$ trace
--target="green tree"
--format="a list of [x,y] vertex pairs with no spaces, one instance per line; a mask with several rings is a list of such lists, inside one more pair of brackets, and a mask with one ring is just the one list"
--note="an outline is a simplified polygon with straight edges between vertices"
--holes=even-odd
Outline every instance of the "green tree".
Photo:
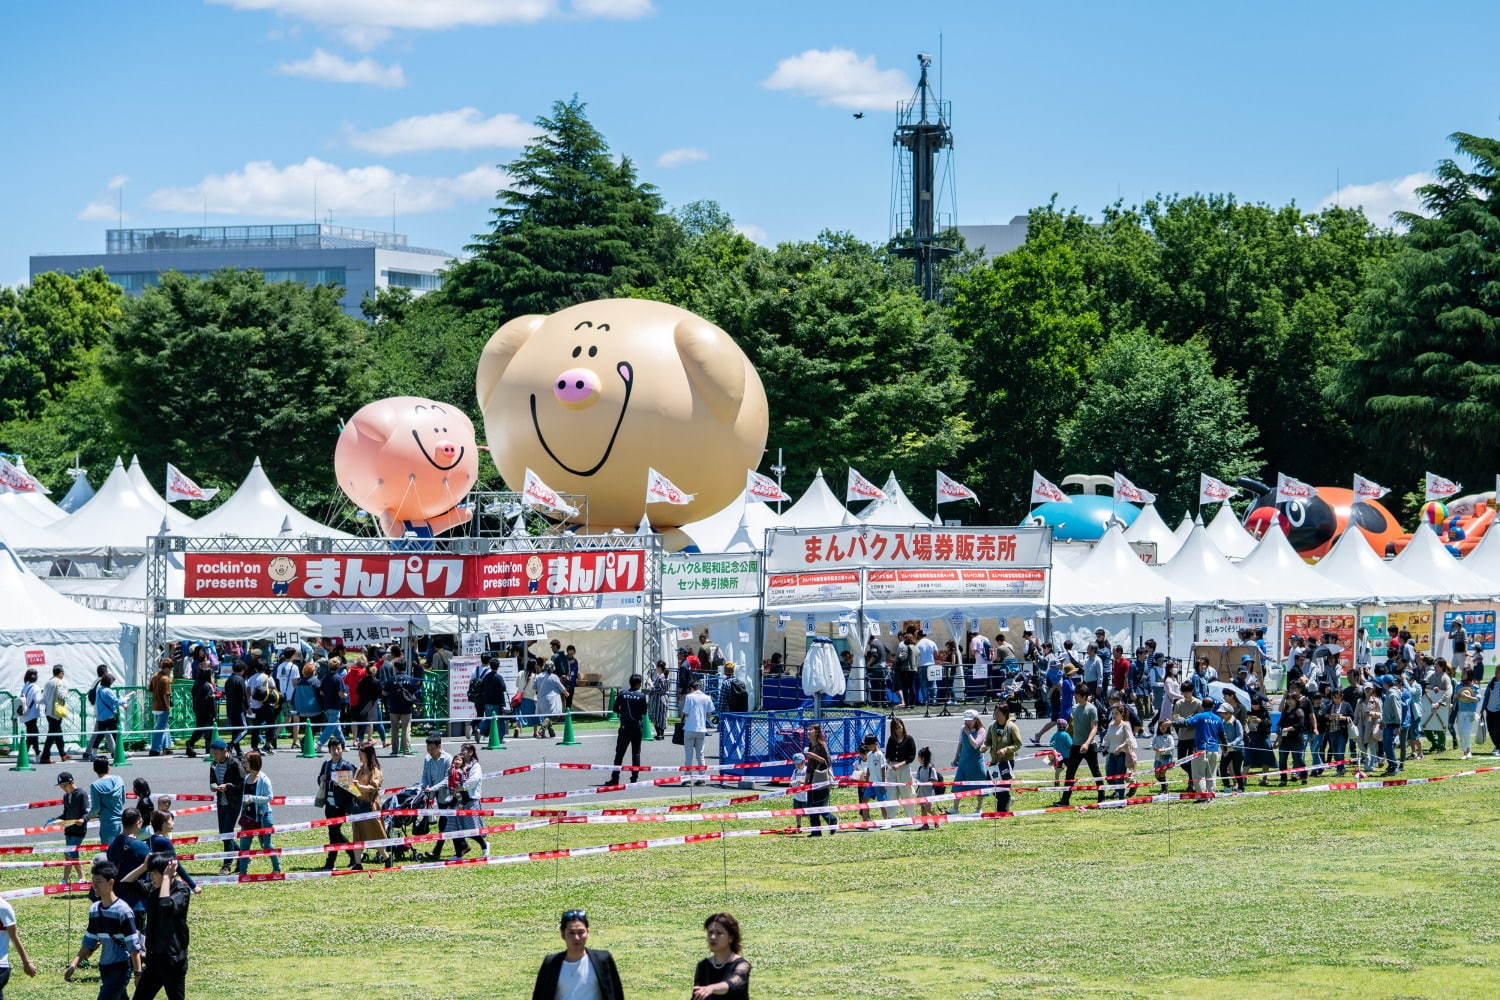
[[292,282],[267,283],[260,272],[225,269],[200,280],[171,271],[139,298],[128,301],[123,319],[113,329],[102,359],[102,374],[114,393],[114,412],[123,442],[154,478],[170,460],[200,480],[237,483],[255,456],[260,456],[271,479],[304,509],[317,508],[335,493],[330,464],[341,420],[370,398],[370,356],[365,326],[339,309],[339,290],[331,285],[308,287]]
[[1500,461],[1500,140],[1456,132],[1451,138],[1458,152],[1474,164],[1471,170],[1448,158],[1439,163],[1434,183],[1418,190],[1428,217],[1406,213],[1401,220],[1408,227],[1397,252],[1373,270],[1355,316],[1355,356],[1342,365],[1328,395],[1345,411],[1378,460],[1385,481],[1409,481],[1423,463],[1478,490],[1486,488]]
[[1232,377],[1213,375],[1213,359],[1201,341],[1171,345],[1142,330],[1113,337],[1088,367],[1088,390],[1081,394],[1061,428],[1062,463],[1065,469],[1105,473],[1128,470],[1139,484],[1158,493],[1158,508],[1171,521],[1196,502],[1199,472],[1228,480],[1254,472],[1259,464],[1253,443],[1255,431],[1248,421],[1244,390]]
[[585,115],[585,105],[576,98],[554,104],[551,115],[536,120],[542,132],[513,162],[503,166],[512,184],[499,193],[490,231],[476,236],[467,250],[473,256],[448,270],[441,294],[444,300],[468,312],[482,312],[491,328],[518,314],[549,313],[570,304],[619,294],[624,287],[647,288],[658,281],[674,250],[678,233],[653,186],[638,181],[633,163],[627,157],[615,162],[604,138]]
[[43,395],[41,410],[34,416],[0,423],[0,450],[22,454],[30,472],[55,491],[54,500],[72,483],[66,473],[77,461],[96,488],[108,474],[116,457],[128,453],[115,425],[113,388],[104,381],[99,369],[100,346],[79,355],[77,376]]
[[949,279],[947,319],[960,350],[960,368],[972,388],[968,405],[978,432],[966,455],[965,472],[993,517],[1010,524],[1025,513],[1032,469],[1057,472],[1060,447],[1057,428],[1081,398],[1088,361],[1103,338],[1103,327],[1086,280],[1083,246],[1087,222],[1074,213],[1063,214],[1048,206],[1031,213],[1028,239],[1016,250]]
[[42,411],[50,396],[62,392],[71,381],[89,369],[89,352],[103,342],[110,327],[121,315],[123,293],[100,268],[72,276],[57,271],[39,274],[29,286],[0,289],[0,422],[33,417]]

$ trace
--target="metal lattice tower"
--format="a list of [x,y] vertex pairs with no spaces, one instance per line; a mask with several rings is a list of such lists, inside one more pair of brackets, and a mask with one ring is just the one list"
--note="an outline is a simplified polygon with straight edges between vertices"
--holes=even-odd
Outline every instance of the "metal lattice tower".
[[912,99],[898,106],[898,122],[893,137],[894,153],[890,252],[913,260],[915,282],[924,299],[935,299],[938,292],[938,264],[943,258],[958,252],[955,228],[956,208],[952,155],[951,106],[934,92],[928,80],[933,57],[925,52],[917,55],[921,75]]

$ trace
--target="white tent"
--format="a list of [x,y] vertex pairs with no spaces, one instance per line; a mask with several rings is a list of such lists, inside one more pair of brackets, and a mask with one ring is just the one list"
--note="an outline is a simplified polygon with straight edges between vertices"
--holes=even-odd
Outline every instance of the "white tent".
[[765,503],[749,500],[743,492],[739,497],[717,513],[700,520],[683,526],[679,529],[694,542],[700,552],[748,551],[765,547],[765,532],[782,525],[782,519]]
[[127,474],[132,487],[149,507],[159,512],[157,519],[158,525],[164,516],[171,531],[183,534],[190,534],[185,529],[194,523],[194,519],[170,506],[162,495],[156,491],[145,475],[137,458],[133,456]]
[[1359,591],[1334,578],[1321,575],[1293,550],[1285,533],[1274,527],[1267,532],[1249,555],[1237,564],[1237,568],[1259,587],[1260,600],[1267,603],[1332,602],[1342,603],[1360,596]]
[[89,482],[86,474],[80,469],[76,471],[73,483],[58,505],[62,510],[68,513],[74,513],[87,503],[96,493]]
[[160,531],[164,513],[162,506],[155,506],[137,490],[123,466],[118,461],[93,500],[77,513],[38,533],[15,533],[5,529],[5,536],[15,548],[18,556],[31,565],[45,564],[61,559],[104,567],[120,561],[131,565],[144,554],[148,537]]
[[1124,532],[1123,537],[1126,542],[1154,542],[1157,546],[1157,562],[1163,563],[1171,558],[1180,544],[1180,540],[1175,537],[1172,531],[1165,523],[1153,504],[1147,504],[1141,510],[1138,516]]
[[0,518],[7,524],[22,520],[31,527],[38,528],[49,527],[67,515],[62,512],[54,516],[28,499],[39,494],[15,492],[0,486]]
[[1481,540],[1462,561],[1461,565],[1487,579],[1496,586],[1500,586],[1500,530],[1491,530],[1486,532]]
[[0,545],[0,690],[18,691],[27,666],[35,667],[44,681],[53,665],[63,665],[68,686],[85,687],[94,680],[97,664],[112,666],[118,676],[127,676],[124,669],[137,641],[137,631],[122,624],[121,617],[88,609],[51,589],[19,563],[12,552]]
[[1159,571],[1147,566],[1126,540],[1124,532],[1116,525],[1111,525],[1086,559],[1072,571],[1085,580],[1085,585],[1105,595],[1110,605],[1122,609],[1138,609],[1163,607],[1168,596],[1175,601],[1191,599],[1196,595],[1176,585]]
[[218,507],[179,533],[196,537],[234,536],[248,538],[271,538],[283,536],[304,536],[338,538],[348,538],[353,536],[324,525],[300,513],[279,494],[264,472],[260,460],[256,458],[247,476],[233,494]]
[[1410,543],[1392,560],[1390,566],[1405,576],[1427,587],[1436,596],[1459,599],[1488,597],[1500,593],[1500,589],[1487,578],[1466,567],[1447,550],[1429,525],[1424,524],[1419,526]]
[[856,523],[854,519],[828,486],[820,469],[805,493],[789,508],[781,514],[782,525],[787,527],[808,528],[824,528]]
[[1360,595],[1360,600],[1384,600],[1389,601],[1418,600],[1432,596],[1427,587],[1405,576],[1376,554],[1362,529],[1352,528],[1343,533],[1330,550],[1316,565],[1315,571],[1334,583],[1344,585]]
[[[23,503],[42,516],[44,524],[54,523],[67,515],[68,511],[58,505],[45,493],[38,491],[19,494]],[[17,469],[27,475],[31,475],[25,465],[24,459],[18,456],[15,462]]]
[[884,526],[933,525],[933,520],[915,507],[908,498],[892,471],[883,487],[888,499],[872,501],[858,516],[858,520],[868,524]]
[[1210,538],[1218,549],[1231,559],[1238,560],[1248,556],[1256,547],[1257,541],[1243,526],[1233,512],[1228,503],[1222,503],[1218,512],[1212,519],[1207,529]]
[[1204,604],[1219,601],[1257,601],[1257,586],[1231,563],[1210,539],[1205,528],[1187,521],[1190,530],[1178,551],[1171,560],[1155,571],[1172,587],[1185,594],[1191,603]]

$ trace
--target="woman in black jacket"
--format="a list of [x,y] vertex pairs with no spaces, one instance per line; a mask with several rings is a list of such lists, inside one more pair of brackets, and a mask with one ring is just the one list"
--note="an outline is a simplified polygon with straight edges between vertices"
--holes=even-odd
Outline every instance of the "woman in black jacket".
[[208,660],[206,650],[201,646],[195,646],[192,653],[191,670],[192,687],[191,701],[194,718],[194,730],[186,742],[186,754],[189,758],[198,756],[193,745],[201,739],[206,749],[211,738],[217,708],[213,669]]
[[[890,731],[885,747],[889,779],[902,785],[891,789],[893,799],[907,798],[913,796],[912,766],[916,758],[917,749],[915,740],[908,735],[904,722],[900,718],[892,717]],[[894,817],[901,806],[887,806],[882,808],[887,818]],[[915,807],[909,804],[904,807],[908,819],[915,817]]]
[[560,918],[560,931],[566,947],[564,951],[549,955],[540,965],[533,991],[533,1000],[555,1000],[557,996],[570,995],[573,989],[593,981],[596,986],[600,1000],[624,1000],[622,984],[612,956],[608,951],[588,949],[589,923],[586,910],[566,910]]

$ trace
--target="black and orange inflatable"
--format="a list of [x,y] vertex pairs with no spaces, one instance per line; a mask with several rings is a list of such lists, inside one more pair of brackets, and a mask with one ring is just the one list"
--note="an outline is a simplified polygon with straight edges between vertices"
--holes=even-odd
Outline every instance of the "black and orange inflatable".
[[1339,487],[1317,487],[1315,497],[1309,501],[1293,500],[1276,504],[1274,488],[1249,478],[1240,478],[1236,483],[1257,496],[1244,520],[1245,528],[1258,539],[1275,523],[1286,535],[1291,545],[1305,560],[1314,561],[1326,554],[1351,523],[1362,529],[1377,552],[1384,552],[1406,534],[1393,516],[1377,500],[1354,504],[1352,489]]

